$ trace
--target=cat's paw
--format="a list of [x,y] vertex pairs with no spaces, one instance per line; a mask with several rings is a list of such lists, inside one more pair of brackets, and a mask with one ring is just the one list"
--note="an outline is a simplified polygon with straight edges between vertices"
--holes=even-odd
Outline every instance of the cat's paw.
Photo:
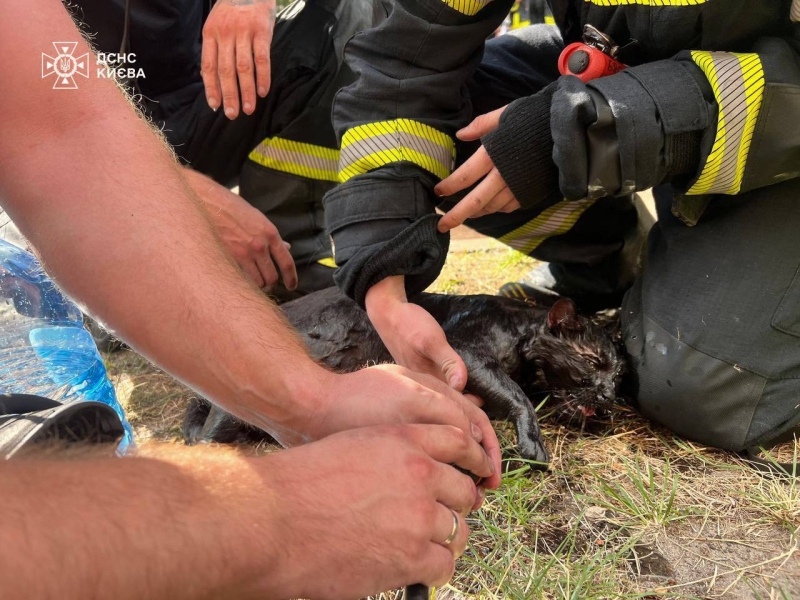
[[521,456],[526,459],[531,461],[535,461],[535,464],[530,464],[531,468],[543,471],[549,469],[550,456],[541,440],[527,439],[521,439],[518,444],[518,450]]

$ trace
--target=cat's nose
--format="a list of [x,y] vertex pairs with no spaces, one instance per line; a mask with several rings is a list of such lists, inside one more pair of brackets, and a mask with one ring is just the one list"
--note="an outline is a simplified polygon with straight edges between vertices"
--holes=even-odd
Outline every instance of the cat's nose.
[[616,399],[616,388],[612,385],[605,385],[602,389],[600,394],[601,398],[608,401],[612,401]]

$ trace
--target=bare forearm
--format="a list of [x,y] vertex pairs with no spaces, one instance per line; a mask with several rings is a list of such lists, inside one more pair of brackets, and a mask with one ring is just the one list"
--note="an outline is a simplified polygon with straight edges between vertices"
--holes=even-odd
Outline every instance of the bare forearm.
[[[274,549],[281,546],[271,537],[270,512],[272,497],[265,479],[267,459],[247,459],[230,454],[169,448],[154,453],[161,458],[47,460],[33,459],[0,463],[0,492],[6,517],[0,553],[0,587],[7,598],[133,598],[245,598],[271,581],[283,586],[270,570]],[[274,588],[272,598],[281,596],[281,590]]]
[[[220,245],[197,200],[166,147],[128,105],[111,81],[93,78],[83,82],[66,105],[62,93],[34,83],[38,44],[20,32],[2,31],[0,48],[11,57],[1,69],[10,89],[31,89],[31,95],[11,95],[0,108],[6,128],[0,142],[0,198],[42,257],[47,269],[67,292],[149,358],[212,399],[252,422],[254,410],[269,418],[268,428],[294,427],[295,412],[308,408],[289,406],[311,395],[308,390],[330,376],[308,359],[299,341],[289,332],[276,308],[246,279]],[[29,8],[11,4],[7,22],[38,20],[33,26],[46,39],[62,39],[73,25],[59,5],[59,18],[52,18],[52,3],[47,0],[34,0]],[[77,55],[87,49],[80,43]]]

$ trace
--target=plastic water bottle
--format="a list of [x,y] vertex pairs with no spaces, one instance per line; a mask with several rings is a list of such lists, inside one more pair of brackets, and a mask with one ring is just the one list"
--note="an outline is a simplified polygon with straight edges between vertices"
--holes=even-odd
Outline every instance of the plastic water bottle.
[[132,429],[119,402],[92,337],[84,327],[81,311],[57,289],[34,256],[4,240],[0,240],[0,393],[35,394],[65,403],[89,400],[102,402],[111,406],[121,418],[126,433],[116,451],[121,454],[133,446]]

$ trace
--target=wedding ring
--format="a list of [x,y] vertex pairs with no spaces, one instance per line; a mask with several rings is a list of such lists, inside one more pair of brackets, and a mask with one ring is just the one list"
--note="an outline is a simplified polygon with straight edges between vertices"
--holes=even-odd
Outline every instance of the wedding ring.
[[452,531],[448,537],[442,543],[445,547],[449,547],[451,543],[455,540],[458,534],[459,528],[459,521],[458,514],[455,510],[450,509],[453,516],[453,527]]

